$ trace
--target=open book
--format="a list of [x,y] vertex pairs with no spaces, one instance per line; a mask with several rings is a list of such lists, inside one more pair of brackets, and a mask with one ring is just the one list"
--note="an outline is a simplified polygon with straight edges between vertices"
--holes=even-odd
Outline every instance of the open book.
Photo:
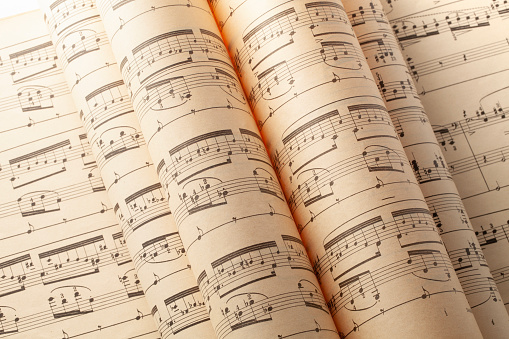
[[419,338],[508,338],[509,319],[505,302],[509,302],[509,146],[508,105],[509,5],[503,0],[347,0],[341,1],[297,0],[40,0],[42,10],[0,20],[0,338]]

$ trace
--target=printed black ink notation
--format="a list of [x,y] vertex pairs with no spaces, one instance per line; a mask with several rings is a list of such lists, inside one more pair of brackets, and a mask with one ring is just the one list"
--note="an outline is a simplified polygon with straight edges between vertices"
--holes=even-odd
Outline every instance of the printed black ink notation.
[[301,240],[293,236],[283,234],[282,237],[286,248],[286,252],[289,254],[287,259],[290,263],[290,267],[293,269],[304,269],[312,271],[312,267],[309,264],[309,260],[302,260],[305,258],[307,259],[307,253],[303,243]]
[[[125,11],[119,11],[119,14],[112,13],[115,17],[118,15],[123,15],[118,17],[119,23],[116,30],[111,34],[111,40],[114,40],[117,34],[121,32],[131,21],[136,19],[143,15],[152,14],[161,10],[172,10],[173,7],[182,7],[191,8],[195,10],[201,11],[212,17],[212,14],[208,6],[201,4],[197,6],[193,5],[193,0],[183,0],[170,3],[165,3],[158,5],[152,5],[149,3],[143,3],[137,2],[143,6],[137,8],[136,12],[130,12],[129,8]],[[100,3],[99,12],[106,16],[107,12],[111,10],[107,3]],[[133,0],[125,0],[126,4]],[[123,5],[117,8],[118,11]],[[152,18],[148,18],[147,20],[152,20]]]
[[[166,127],[171,125],[178,120],[186,118],[189,116],[195,116],[199,113],[206,113],[213,112],[217,110],[230,110],[236,113],[246,113],[251,119],[253,116],[251,110],[245,105],[236,105],[232,104],[228,98],[224,98],[224,105],[204,106],[197,109],[191,108],[187,110],[183,110],[179,112],[172,112],[175,113],[171,115],[168,120],[161,118],[160,120],[156,118],[157,125],[157,129],[155,129],[148,139],[147,145],[148,143],[149,145],[156,135],[165,129]],[[257,142],[252,139],[251,138],[251,142],[248,142],[245,136],[246,133],[241,132],[246,143],[246,149],[249,144],[257,149]],[[251,155],[245,154],[249,157],[251,161],[256,159]],[[246,153],[250,153],[250,151]]]
[[36,130],[40,128],[44,128],[45,124],[49,122],[54,122],[54,120],[58,120],[62,118],[68,118],[73,115],[78,113],[75,110],[74,112],[60,113],[54,113],[54,115],[50,115],[46,117],[41,119],[37,118],[35,120],[28,116],[27,115],[26,123],[16,123],[16,126],[3,126],[8,128],[0,130],[0,134],[5,133],[13,132],[17,132],[17,130],[23,129],[23,132],[25,128],[35,127],[32,129]]
[[91,238],[50,250],[39,254],[39,263],[33,262],[30,255],[26,254],[0,263],[0,296],[21,292],[30,287],[41,285],[49,285],[93,274],[100,273],[100,268],[114,264],[120,266],[126,263],[125,258],[129,258],[129,253],[125,246],[119,248],[109,249],[106,244],[102,235]]
[[278,334],[278,339],[292,338],[292,337],[307,333],[308,336],[312,336],[314,335],[320,337],[321,337],[327,334],[323,332],[329,332],[328,334],[330,334],[331,338],[336,338],[339,334],[336,328],[335,327],[331,328],[324,328],[315,320],[314,319],[314,323],[311,327],[310,325],[307,330],[298,330],[292,329],[292,331],[288,333],[288,332],[284,334]]
[[409,78],[402,80],[390,81],[384,82],[383,78],[380,74],[376,73],[377,81],[377,86],[385,102],[389,102],[397,100],[411,98],[419,99],[419,95],[418,95],[411,79]]
[[[191,68],[197,72],[183,76],[177,76],[168,74],[164,69],[159,72],[154,73],[154,78],[139,92],[135,95],[143,95],[143,99],[136,105],[135,110],[138,110],[141,121],[151,111],[161,111],[181,106],[186,104],[191,101],[193,95],[192,90],[205,89],[211,87],[219,87],[226,94],[230,97],[241,103],[245,102],[243,90],[234,73],[233,69],[229,70],[225,69],[222,64],[215,67],[209,65],[195,66]],[[157,79],[162,78],[162,80]]]
[[[497,302],[501,302],[502,300],[497,285],[500,283],[490,276],[486,277],[480,276],[470,278],[469,283],[465,289],[464,287],[464,293],[470,296],[477,295],[477,303],[471,306],[472,309],[482,305],[483,304],[490,301]],[[478,294],[482,293],[482,295],[478,295]]]
[[90,29],[79,29],[81,30],[71,32],[62,37],[61,43],[61,47],[63,51],[64,57],[62,60],[62,66],[64,70],[67,68],[70,63],[84,55],[100,50],[100,46],[108,43],[107,37],[104,32],[98,33]]
[[[36,313],[28,314],[15,318],[18,328],[19,333],[27,332],[33,330],[56,323],[67,317],[74,317],[84,315],[128,303],[132,300],[140,299],[145,296],[130,298],[126,294],[124,289],[112,290],[100,295],[93,295],[87,287],[71,285],[57,288],[50,293],[48,299],[48,310]],[[75,292],[74,289],[81,289]]]
[[[81,150],[80,156],[82,160],[85,169],[90,168],[96,167],[96,163],[94,155],[92,153],[91,147],[86,134],[80,134],[79,137]],[[68,156],[68,161],[72,160],[72,156]]]
[[[433,130],[438,142],[442,147],[446,153],[450,144],[452,150],[455,151],[457,150],[456,142],[453,137],[452,133],[456,132],[456,135],[464,134],[463,130],[457,130],[458,124],[451,124],[452,128],[450,129],[444,126],[433,126]],[[455,169],[451,168],[451,172]]]
[[[318,277],[322,279],[325,274],[330,273],[335,281],[339,279],[344,275],[348,273],[351,269],[345,270],[343,261],[351,262],[357,256],[361,255],[365,259],[359,264],[356,267],[382,256],[380,249],[384,241],[389,240],[397,240],[400,247],[403,248],[429,243],[441,244],[435,237],[436,233],[435,225],[428,210],[417,208],[412,208],[392,212],[393,221],[385,221],[379,216],[370,219],[358,224],[328,240],[324,245],[326,253],[323,257],[317,259],[314,263],[314,268]],[[354,255],[353,259],[349,258]]]
[[145,144],[143,136],[141,133],[132,127],[128,126],[119,126],[117,127],[110,128],[100,134],[99,138],[93,141],[99,149],[99,153],[97,159],[97,165],[101,168],[112,159],[122,155],[125,152],[136,149]]
[[[490,127],[507,122],[509,119],[506,119],[508,109],[498,101],[492,104],[492,110],[484,110],[482,101],[481,101],[478,109],[473,116],[469,116],[465,110],[463,113],[463,119],[442,126],[436,125],[433,128],[436,138],[443,147],[446,152],[447,150],[447,145],[451,145],[453,150],[457,149],[455,144],[456,142],[454,138],[458,136],[461,136],[466,139],[483,128]],[[504,88],[494,93],[505,91],[507,88]],[[488,98],[490,96],[487,96],[482,99]]]
[[67,170],[66,163],[73,160],[80,159],[84,149],[81,150],[77,147],[73,148],[70,143],[69,139],[59,142],[9,160],[9,165],[4,165],[0,167],[0,171],[7,170],[3,173],[0,172],[0,179],[9,179],[12,184],[13,189],[20,188],[64,172]]
[[7,73],[9,72],[12,78],[13,84],[22,83],[22,82],[36,80],[56,74],[58,72],[56,62],[57,58],[52,41],[48,41],[34,46],[32,46],[17,52],[9,54],[9,59],[10,67],[0,59],[0,74]]
[[114,241],[115,248],[113,253],[111,253],[111,257],[117,264],[119,266],[132,262],[132,260],[130,256],[127,251],[126,241],[124,237],[124,235],[121,231],[116,233],[112,234],[112,237]]
[[426,166],[419,162],[414,158],[410,161],[410,165],[419,184],[422,184],[434,181],[443,180],[450,180],[451,176],[442,157],[434,153],[434,158],[430,164],[429,162]]
[[485,258],[480,248],[478,248],[474,243],[468,242],[469,246],[465,248],[459,248],[455,250],[448,251],[452,263],[459,279],[462,284],[463,290],[466,295],[470,296],[470,301],[475,296],[475,300],[471,306],[473,308],[477,307],[491,300],[496,302],[501,300],[498,290],[492,277],[484,275],[479,269],[483,266],[486,271],[488,268]]
[[277,63],[265,69],[257,75],[258,83],[250,89],[248,98],[252,108],[256,107],[257,103],[263,99],[269,101],[279,98],[289,93],[294,86],[294,75],[299,72],[309,68],[315,65],[324,63],[334,69],[347,71],[352,70],[358,70],[362,68],[361,60],[365,59],[360,49],[351,43],[346,41],[326,41],[320,43],[321,47]]
[[99,15],[96,13],[95,2],[91,0],[57,0],[49,6],[50,10],[49,17],[45,14],[44,19],[50,29],[51,33],[55,32],[59,35],[65,31],[72,28],[76,24],[93,19],[99,19]]
[[262,280],[273,278],[277,276],[279,270],[284,268],[297,269],[303,269],[312,272],[312,268],[308,261],[304,255],[299,255],[295,249],[303,250],[303,245],[296,238],[288,236],[284,236],[286,250],[281,250],[275,241],[271,241],[252,245],[238,250],[228,254],[223,257],[216,260],[211,263],[213,274],[209,275],[203,271],[198,282],[204,297],[209,300],[216,292],[220,299],[227,297],[232,293],[244,287]]
[[91,157],[91,149],[85,134],[79,135],[80,145],[71,146],[69,139],[59,142],[53,144],[9,160],[9,164],[0,165],[0,180],[8,179],[12,184],[14,189],[22,187],[66,171],[66,164],[78,159],[82,160],[84,168],[89,168],[94,166],[95,162]]
[[6,97],[0,100],[0,106],[4,111],[20,108],[22,112],[30,112],[53,108],[53,98],[65,95],[69,93],[66,84],[62,82],[51,86],[52,87],[33,85],[17,88],[18,94],[14,97]]
[[164,319],[163,318],[160,313],[158,308],[157,305],[154,305],[151,310],[151,314],[156,323],[156,325],[158,329],[162,336],[162,339],[167,339],[171,334],[166,323],[167,319],[162,320]]
[[[105,207],[100,201],[96,203],[102,207],[98,208],[93,211],[92,212],[74,216],[71,218],[63,218],[56,222],[44,223],[45,224],[40,223],[32,222],[34,223],[27,222],[26,228],[20,227],[19,229],[11,230],[8,232],[3,231],[0,241],[4,241],[16,237],[23,236],[27,237],[36,234],[40,234],[43,230],[48,230],[54,227],[67,227],[67,224],[78,223],[87,218],[92,216],[96,216],[106,212],[111,209]],[[109,225],[112,227],[118,225]]]
[[380,7],[380,9],[371,2],[370,1],[369,8],[364,8],[363,6],[359,6],[358,10],[351,11],[347,12],[349,18],[353,27],[364,24],[368,21],[375,21],[382,24],[389,24],[384,14],[384,12]]
[[[167,313],[162,316],[156,305],[152,308],[151,314],[156,321],[156,325],[163,339],[167,339],[174,335],[173,328],[173,321],[170,317],[170,312],[168,306],[166,306]],[[198,301],[195,303],[193,302],[192,304],[188,303],[186,307],[187,313],[189,314],[192,308],[193,315],[186,318],[180,317],[179,322],[185,324],[186,328],[179,328],[177,324],[177,326],[175,326],[179,332],[192,327],[199,324],[197,322],[201,320],[206,321],[205,317],[201,317],[197,309],[199,307],[203,307],[207,313],[205,306],[198,306],[199,302]],[[194,296],[192,298],[188,296],[188,300],[200,300]],[[176,312],[180,311],[179,307]]]
[[300,182],[295,190],[293,190],[288,200],[288,203],[293,213],[302,203],[306,207],[307,207],[323,199],[330,197],[334,195],[334,178],[332,178],[330,173],[327,169],[319,168],[314,168],[303,171],[298,177],[299,181]]
[[[367,270],[340,281],[339,283],[339,290],[327,302],[333,317],[344,309],[348,311],[355,311],[366,310],[374,307],[383,298],[378,289],[385,284],[404,277],[411,276],[415,278],[437,282],[446,282],[450,280],[452,267],[446,254],[434,249],[424,249],[420,250],[412,250],[407,252],[408,258],[395,261],[375,269]],[[430,296],[424,288],[423,299]],[[350,270],[358,268],[358,266],[354,266]]]
[[[492,222],[487,225],[480,225],[480,231],[476,231],[475,233],[480,244],[480,246],[484,248],[489,245],[495,244],[499,241],[509,241],[509,221],[496,226]],[[495,274],[492,275],[495,276]]]
[[276,172],[280,173],[283,168],[287,165],[292,169],[294,175],[311,162],[328,153],[337,149],[336,140],[340,132],[351,131],[358,141],[372,138],[387,137],[395,138],[391,121],[384,107],[374,104],[361,104],[348,106],[348,110],[349,114],[341,116],[337,110],[330,111],[315,118],[292,130],[284,132],[282,140],[284,148],[276,151],[273,157],[276,167]]
[[237,154],[241,153],[241,149],[236,144],[237,141],[232,130],[218,130],[192,138],[169,150],[169,156],[172,163],[168,166],[172,176],[165,176],[165,183],[168,184],[175,180],[178,185],[203,172],[216,167],[226,165],[232,162],[231,156],[235,153]]
[[66,286],[64,287],[58,287],[52,291],[52,296],[48,298],[49,305],[54,318],[57,319],[65,317],[85,314],[93,312],[92,303],[93,305],[94,300],[90,295],[90,289],[82,286]]
[[[126,239],[134,232],[141,227],[157,219],[170,215],[171,213],[169,208],[160,183],[156,183],[138,191],[125,198],[125,203],[127,207],[127,213],[124,213],[124,217],[129,227],[123,229],[124,235]],[[120,221],[124,221],[122,217]]]
[[[150,313],[144,315],[140,310],[136,308],[136,304],[137,303],[133,302],[134,305],[127,305],[130,309],[129,314],[121,317],[117,316],[115,322],[108,322],[107,325],[100,325],[104,322],[96,323],[96,325],[90,324],[88,328],[84,328],[81,333],[72,333],[73,337],[78,336],[89,335],[92,333],[96,333],[96,335],[101,335],[103,329],[115,327],[120,325],[120,329],[125,328],[124,326],[132,326],[136,328],[137,324],[128,325],[128,323],[142,321],[149,318]],[[140,333],[138,336],[149,336],[155,334],[156,330],[149,329],[151,330],[144,330],[137,333]],[[63,339],[70,339],[69,335],[62,329]],[[146,332],[141,334],[140,332]]]
[[470,156],[453,161],[449,162],[449,169],[452,175],[455,176],[471,171],[475,170],[479,170],[483,173],[483,168],[494,165],[502,164],[506,162],[509,157],[509,146],[505,146],[481,153],[474,153]]
[[259,161],[271,166],[270,160],[267,153],[264,143],[258,132],[253,132],[250,130],[240,128],[239,130],[242,138],[242,143],[241,150],[246,156],[248,160]]
[[[295,36],[300,33],[300,29],[309,29],[314,37],[316,37],[340,33],[337,27],[338,24],[348,25],[348,20],[342,6],[337,3],[324,1],[305,3],[306,11],[297,13],[294,8],[290,8],[281,12],[277,13],[260,23],[243,35],[244,46],[239,50],[234,53],[234,61],[238,72],[240,73],[247,62],[250,66],[253,72],[265,59],[289,46],[293,45]],[[346,34],[353,37],[353,33],[343,33],[341,34]],[[256,25],[253,22],[250,26]]]
[[18,322],[20,320],[15,309],[9,306],[4,305],[2,308],[2,319],[0,323],[0,336],[8,335],[13,334],[19,332]]
[[462,34],[467,33],[474,29],[490,26],[490,20],[503,20],[509,12],[506,4],[504,9],[492,6],[491,8],[487,6],[477,8],[457,10],[451,9],[447,15],[444,10],[440,10],[440,14],[430,13],[419,13],[419,15],[414,17],[410,15],[395,22],[392,27],[397,38],[402,45],[418,42],[422,39],[432,36],[450,32],[455,40]]
[[[325,243],[324,247],[326,254],[313,264],[317,275],[320,279],[329,271],[335,282],[350,271],[338,266],[343,260],[347,260],[352,255],[364,254],[365,258],[362,264],[375,259],[381,256],[379,247],[383,240],[393,238],[400,234],[395,224],[392,224],[392,232],[386,231],[387,227],[380,216],[378,216],[361,223],[341,233]],[[385,239],[380,237],[382,232],[386,234]]]
[[[61,209],[59,204],[62,200],[58,193],[54,191],[47,191],[38,191],[27,193],[17,199],[17,204],[22,217],[26,217],[30,216],[58,211]],[[13,205],[11,204],[4,204],[5,207]],[[6,212],[8,213],[14,212],[11,210]],[[12,215],[13,214],[8,214],[4,216]]]
[[498,269],[492,270],[491,272],[494,280],[496,284],[496,286],[504,286],[509,280],[509,266],[505,266]]
[[376,138],[396,138],[390,117],[387,112],[384,106],[373,104],[359,104],[357,105],[348,106],[348,110],[354,125],[353,131],[357,141],[359,141]]
[[18,101],[23,113],[25,112],[54,108],[52,99],[56,96],[50,88],[43,86],[31,86],[20,88],[18,94]]
[[40,276],[43,284],[47,285],[60,282],[87,275],[99,273],[99,268],[96,264],[100,261],[99,257],[99,253],[103,250],[107,249],[103,236],[96,236],[96,237],[88,239],[62,247],[44,252],[38,255],[42,269]]
[[[23,291],[29,286],[31,285],[30,280],[30,275],[34,270],[34,265],[29,254],[25,254],[2,262],[0,262],[0,297],[2,297],[15,293]],[[27,275],[29,279],[27,283]]]
[[122,276],[118,276],[119,281],[123,284],[125,291],[127,294],[128,298],[132,298],[144,295],[140,281],[134,268],[133,268],[125,272]]
[[86,115],[80,113],[80,116],[84,117],[85,121],[85,126],[89,131],[91,126],[95,131],[96,130],[106,123],[107,123],[121,116],[132,113],[134,112],[125,89],[123,87],[125,83],[121,80],[100,87],[89,94],[85,98],[88,107],[88,111]]
[[181,225],[184,220],[189,216],[207,209],[219,207],[228,204],[228,199],[236,195],[257,192],[270,195],[277,199],[284,201],[284,196],[282,192],[277,179],[272,176],[270,172],[262,168],[258,168],[253,171],[253,176],[223,181],[219,179],[210,177],[206,178],[197,178],[186,183],[179,194],[180,204],[174,211],[174,215],[177,225]]
[[[213,74],[201,75],[195,73],[195,74],[186,77],[182,76],[172,77],[153,82],[145,87],[146,94],[143,98],[142,104],[138,105],[142,111],[139,115],[142,118],[151,110],[161,111],[178,107],[187,103],[191,99],[192,95],[189,87],[188,82],[194,80],[198,80],[199,85],[203,85],[202,81],[207,79],[218,80]],[[212,86],[218,85],[217,83],[213,82]]]
[[[69,94],[68,88],[66,82],[60,82],[50,86],[28,85],[17,89],[17,95],[0,99],[0,108],[3,110],[11,110],[21,108],[21,112],[33,112],[35,113],[41,110],[53,108],[53,99],[62,96]],[[33,123],[31,122],[27,125],[30,127]]]
[[459,248],[454,250],[448,251],[450,258],[456,272],[466,271],[470,271],[475,266],[480,266],[489,267],[482,252],[480,248],[477,248],[474,243],[469,243],[470,246],[467,248]]
[[331,191],[333,186],[340,180],[358,171],[363,171],[367,169],[370,172],[404,172],[404,162],[405,156],[402,152],[396,151],[386,147],[375,145],[367,147],[365,151],[360,155],[354,156],[335,163],[326,168],[312,168],[299,174],[295,179],[298,183],[297,188],[293,190],[288,200],[291,211],[293,212],[302,205],[307,207],[320,200],[328,197],[332,195]]
[[8,202],[0,205],[0,218],[3,218],[20,213],[22,217],[26,217],[41,214],[58,211],[60,210],[60,202],[67,201],[82,197],[86,195],[105,190],[104,184],[100,176],[95,176],[91,171],[88,175],[87,180],[74,184],[58,188],[54,190],[45,190],[28,192],[19,197],[16,201]]
[[[395,63],[398,61],[395,55],[394,51],[398,51],[399,46],[393,36],[392,32],[388,31],[387,33],[377,32],[373,32],[360,35],[358,37],[359,42],[368,60],[371,56],[377,64],[381,62],[385,64],[388,62]],[[403,60],[400,60],[400,63],[403,63]]]
[[[140,44],[132,49],[134,60],[128,63],[125,57],[121,65],[121,72],[126,65],[125,71],[127,72],[129,83],[131,83],[134,77],[138,77],[140,84],[143,84],[151,75],[144,77],[141,76],[146,72],[151,72],[153,65],[162,60],[168,63],[163,69],[168,70],[191,63],[197,58],[196,62],[200,60],[200,54],[205,56],[207,60],[215,60],[221,62],[228,61],[229,56],[220,37],[214,33],[204,29],[200,29],[200,35],[196,35],[190,28],[184,30],[172,31],[154,37]],[[169,58],[173,61],[170,62],[165,60]]]
[[[231,17],[233,16],[234,12],[238,10],[247,0],[234,0],[236,1],[231,0],[230,2],[229,0],[229,8],[230,10],[227,17],[223,20],[218,14],[217,19],[219,28],[222,32],[222,30],[224,26]],[[221,0],[208,0],[209,6],[213,9],[215,9],[217,5]]]
[[350,70],[354,70],[359,69],[362,67],[359,56],[357,55],[357,51],[356,47],[352,44],[348,42],[340,41],[326,41],[320,43],[322,47],[320,52],[323,62],[329,66],[341,69]]
[[422,107],[418,106],[405,106],[407,107],[396,108],[389,111],[389,114],[392,118],[397,133],[400,138],[406,137],[405,136],[403,125],[413,123],[419,123],[418,128],[422,128],[421,125],[429,124],[429,120],[425,112]]
[[220,310],[224,317],[216,327],[216,333],[220,339],[224,338],[234,331],[264,322],[271,321],[273,316],[277,317],[277,312],[287,310],[289,307],[294,308],[306,307],[320,314],[329,313],[319,287],[317,287],[311,282],[307,280],[301,280],[297,285],[294,291],[269,296],[259,293],[244,293],[231,296],[226,302],[226,306]]
[[504,54],[509,52],[509,40],[507,39],[493,42],[481,46],[468,49],[462,51],[447,55],[420,62],[415,62],[411,57],[407,58],[407,62],[409,66],[413,79],[417,82],[422,78],[432,74],[464,65],[478,61],[487,61],[488,58]]
[[429,207],[432,212],[433,221],[435,222],[435,226],[441,235],[444,231],[442,222],[440,216],[433,205],[429,203]]
[[188,253],[190,249],[194,244],[199,244],[202,239],[207,236],[212,232],[222,227],[251,221],[252,218],[265,220],[262,222],[267,222],[269,218],[286,218],[289,220],[293,220],[291,214],[286,214],[281,211],[276,210],[271,204],[267,203],[267,207],[259,209],[250,213],[239,213],[233,216],[229,219],[228,217],[221,223],[214,225],[200,225],[205,229],[195,226],[193,232],[195,234],[195,238],[194,238],[186,249]]
[[169,320],[166,320],[166,328],[174,335],[191,327],[210,320],[208,312],[198,287],[195,286],[171,296],[164,300],[169,316]]
[[142,243],[142,247],[133,257],[135,266],[138,270],[146,264],[155,264],[171,262],[183,257],[186,251],[185,250],[179,235],[175,232],[167,234],[161,235]]
[[500,15],[507,14],[509,13],[509,5],[507,0],[492,0],[491,8],[494,10],[496,10]]
[[[157,171],[165,184],[169,184],[174,181],[179,185],[193,177],[203,172],[216,167],[231,164],[235,156],[240,155],[247,157],[248,160],[260,161],[270,166],[270,162],[266,153],[263,142],[260,136],[256,133],[246,129],[240,129],[241,138],[236,137],[231,130],[220,130],[211,132],[192,138],[169,150],[169,158],[171,160],[167,166],[164,159],[158,164]],[[164,173],[160,172],[164,167]]]
[[[437,215],[436,218],[438,218],[438,215],[443,212],[453,211],[457,213],[459,219],[458,219],[456,223],[456,228],[461,224],[463,229],[471,230],[471,226],[468,219],[464,206],[459,195],[454,193],[441,193],[429,197],[425,197],[428,204]],[[450,230],[445,229],[440,230],[446,232]]]

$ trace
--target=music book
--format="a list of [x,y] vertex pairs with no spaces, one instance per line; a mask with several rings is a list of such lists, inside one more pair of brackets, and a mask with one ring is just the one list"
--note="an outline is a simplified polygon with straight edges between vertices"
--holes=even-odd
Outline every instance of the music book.
[[40,0],[41,10],[0,20],[0,338],[253,338],[507,338],[509,334],[509,161],[508,96],[509,4],[502,0],[270,0]]

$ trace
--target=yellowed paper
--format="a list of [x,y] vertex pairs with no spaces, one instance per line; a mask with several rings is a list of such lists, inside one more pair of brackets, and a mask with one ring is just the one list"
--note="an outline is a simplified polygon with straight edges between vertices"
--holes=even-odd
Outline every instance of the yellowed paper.
[[98,6],[117,61],[129,93],[150,153],[164,188],[183,243],[218,338],[284,338],[297,336],[308,337],[338,338],[337,332],[279,184],[214,19],[206,1],[106,1],[98,1]]
[[146,296],[153,317],[160,333],[163,338],[174,337],[188,338],[192,337],[207,338],[215,337],[204,302],[193,275],[168,205],[167,199],[147,150],[145,139],[135,115],[129,96],[107,38],[95,2],[75,6],[67,2],[41,1],[47,24],[58,55],[63,64],[67,82],[72,89],[73,98],[79,110],[109,195],[120,223],[125,241],[133,259],[142,288],[141,292]]
[[457,275],[484,337],[491,338],[504,338],[509,332],[509,318],[474,231],[453,181],[439,144],[435,136],[430,122],[418,97],[415,85],[388,20],[384,13],[379,1],[360,1],[344,0],[344,5],[371,70],[397,133],[403,145],[413,171],[427,202]]
[[215,1],[211,4],[255,115],[309,255],[313,260],[324,294],[341,336],[350,338],[439,337],[482,337],[434,222],[405,154],[342,4],[336,1],[247,1]]
[[41,12],[35,11],[0,21],[0,153],[0,338],[157,338],[158,334],[119,226],[116,220],[86,135],[66,84],[51,39],[47,35]]
[[416,90],[420,96],[461,197],[498,289],[508,309],[509,285],[507,277],[509,266],[509,245],[506,233],[509,225],[508,203],[509,199],[507,150],[509,146],[507,110],[507,85],[509,78],[507,67],[509,47],[507,32],[509,8],[505,1],[443,1],[437,4],[433,1],[400,1],[383,4],[416,84]]

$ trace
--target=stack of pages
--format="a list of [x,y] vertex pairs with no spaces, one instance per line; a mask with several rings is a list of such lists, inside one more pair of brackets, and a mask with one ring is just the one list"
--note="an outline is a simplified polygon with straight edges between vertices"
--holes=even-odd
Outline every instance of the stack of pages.
[[141,0],[40,0],[41,10],[0,20],[0,338],[186,338],[252,339],[345,338],[509,338],[509,146],[509,2],[504,0]]

